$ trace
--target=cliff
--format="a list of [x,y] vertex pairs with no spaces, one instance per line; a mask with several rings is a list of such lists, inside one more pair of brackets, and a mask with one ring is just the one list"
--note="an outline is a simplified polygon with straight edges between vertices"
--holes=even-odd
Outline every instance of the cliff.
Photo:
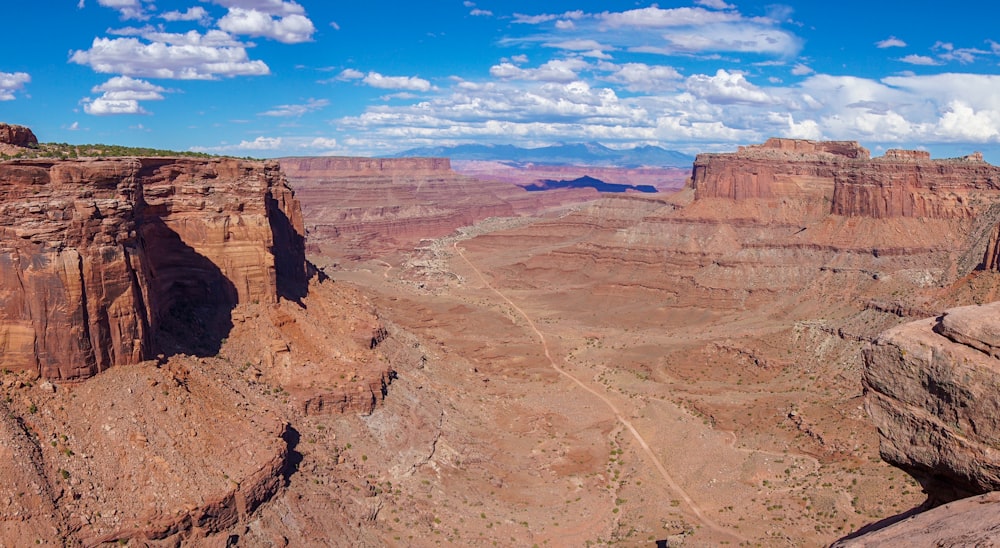
[[884,460],[907,471],[923,485],[932,502],[941,503],[969,496],[1000,490],[1000,459],[994,454],[1000,443],[1000,389],[996,383],[1000,369],[1000,302],[987,305],[955,308],[938,317],[902,325],[886,332],[865,352],[864,384],[868,411],[880,434],[880,452]]
[[890,217],[965,218],[977,215],[983,194],[1000,190],[1000,169],[984,162],[978,153],[955,159],[932,160],[926,151],[889,150],[883,157],[871,158],[869,151],[855,142],[821,142],[774,138],[761,145],[742,147],[734,154],[699,154],[693,167],[692,184],[697,199],[726,198],[737,200],[757,199],[810,198],[828,204],[827,213],[850,217],[886,218]]
[[306,282],[302,220],[299,206],[276,164],[226,159],[146,158],[64,160],[18,160],[0,164],[0,368],[28,370],[50,379],[83,379],[115,365],[135,363],[158,353],[214,354],[231,325],[228,312],[240,302],[276,302],[279,296],[298,298],[304,294]]

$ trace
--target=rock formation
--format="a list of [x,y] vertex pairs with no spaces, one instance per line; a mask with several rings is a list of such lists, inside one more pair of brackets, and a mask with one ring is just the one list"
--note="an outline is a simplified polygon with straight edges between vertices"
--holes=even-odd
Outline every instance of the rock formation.
[[881,437],[880,452],[885,460],[913,475],[924,487],[932,503],[948,502],[959,498],[1000,490],[1000,459],[994,454],[1000,443],[1000,389],[997,382],[1000,371],[1000,302],[987,305],[962,307],[949,310],[939,317],[907,324],[885,332],[865,353],[865,373],[863,380],[867,393],[867,407]]
[[78,160],[20,160],[0,164],[0,366],[14,370],[28,370],[50,379],[83,379],[114,365],[134,363],[160,352],[214,354],[230,325],[229,311],[240,302],[276,302],[279,296],[301,297],[306,284],[302,221],[299,207],[276,164],[229,159],[122,158]]
[[38,145],[38,140],[30,128],[24,126],[0,123],[0,145],[9,145],[15,147],[29,147]]
[[996,192],[1000,187],[1000,168],[982,162],[981,154],[957,159],[932,160],[926,151],[889,150],[883,157],[872,159],[868,151],[855,142],[819,142],[773,138],[762,145],[742,147],[734,154],[702,154],[697,157],[693,172],[693,184],[697,198],[726,197],[734,199],[792,197],[816,194],[830,202],[829,212],[837,215],[881,218],[896,217],[949,218],[976,216],[984,201],[980,199],[984,192]]

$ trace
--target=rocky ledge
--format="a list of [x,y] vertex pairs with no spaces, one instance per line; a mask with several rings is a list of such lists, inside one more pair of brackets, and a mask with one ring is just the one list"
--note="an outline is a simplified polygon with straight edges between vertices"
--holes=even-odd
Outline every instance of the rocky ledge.
[[880,453],[886,461],[907,471],[923,485],[933,505],[1000,489],[1000,397],[1000,358],[1000,302],[986,305],[955,308],[938,317],[906,324],[885,332],[865,353],[865,371],[863,382],[867,395],[867,408],[880,434]]

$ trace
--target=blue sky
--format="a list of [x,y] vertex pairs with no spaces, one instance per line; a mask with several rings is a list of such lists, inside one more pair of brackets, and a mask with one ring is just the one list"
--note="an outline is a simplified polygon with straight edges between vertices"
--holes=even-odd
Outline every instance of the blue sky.
[[886,147],[926,148],[937,158],[981,150],[992,163],[1000,163],[1000,9],[984,2],[977,10],[914,2],[751,2],[703,0],[647,2],[613,1],[434,0],[430,2],[297,0],[65,0],[8,3],[5,7],[5,53],[0,59],[0,121],[31,126],[42,141],[117,144],[266,157],[289,155],[388,155],[411,147],[475,142],[540,146],[563,142],[596,141],[615,148],[652,144],[687,152],[727,150],[774,136],[860,141],[879,155]]

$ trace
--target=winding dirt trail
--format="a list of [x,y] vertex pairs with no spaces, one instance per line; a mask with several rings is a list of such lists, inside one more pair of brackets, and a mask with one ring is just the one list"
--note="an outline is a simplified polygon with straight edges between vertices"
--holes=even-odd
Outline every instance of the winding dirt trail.
[[559,366],[551,355],[546,338],[528,314],[509,298],[490,283],[485,276],[467,257],[456,241],[452,246],[455,251],[476,274],[482,284],[513,308],[526,322],[541,344],[545,356],[554,370],[603,402],[625,428],[629,431],[670,489],[682,499],[692,517],[710,530],[741,543],[747,539],[720,525],[704,514],[700,508],[682,487],[676,482],[657,457],[643,437],[612,401],[608,397],[592,388],[570,373]]

